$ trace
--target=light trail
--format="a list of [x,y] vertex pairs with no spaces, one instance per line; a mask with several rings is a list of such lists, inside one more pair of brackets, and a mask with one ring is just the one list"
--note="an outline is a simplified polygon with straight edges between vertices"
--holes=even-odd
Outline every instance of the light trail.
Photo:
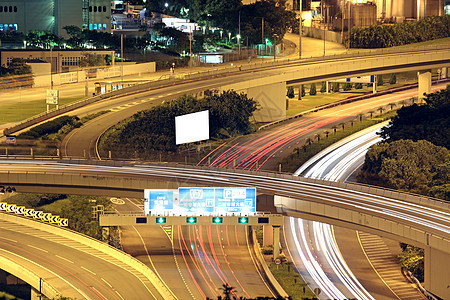
[[[359,161],[365,154],[370,146],[382,140],[374,130],[354,139],[353,139],[321,157],[317,156],[300,168],[295,174],[299,174],[309,168],[305,173],[305,177],[335,181],[341,180],[346,172],[354,166],[355,161]],[[343,257],[335,240],[332,226],[328,224],[313,221],[305,221],[298,219],[299,224],[306,222],[312,225],[314,229],[313,234],[316,244],[317,250],[316,255],[324,257],[329,267],[332,268],[340,283],[344,285],[351,294],[358,299],[374,299],[370,294],[359,282],[347,265]],[[337,294],[331,294],[331,291],[338,290],[336,286],[321,269],[313,268],[307,268],[307,270],[313,278],[322,277],[316,282],[325,292],[331,298],[342,298]],[[312,253],[307,242],[303,238],[303,244],[296,243],[298,252]],[[304,226],[298,226],[302,237],[307,234],[304,230]],[[404,217],[404,215],[397,214],[398,217]],[[309,257],[310,261],[316,257]]]

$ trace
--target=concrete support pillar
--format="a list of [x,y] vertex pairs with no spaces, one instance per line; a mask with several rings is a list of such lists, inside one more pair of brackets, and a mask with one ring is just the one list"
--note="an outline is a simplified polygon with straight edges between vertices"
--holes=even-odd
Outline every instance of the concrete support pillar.
[[431,93],[431,70],[428,70],[424,71],[419,71],[418,74],[418,97],[419,101],[425,98],[424,94],[428,94]]
[[263,228],[263,247],[270,246],[273,244],[273,229],[271,225],[264,225]]
[[446,253],[439,250],[434,249],[426,245],[424,256],[424,273],[425,289],[443,299],[450,299],[450,255]]
[[298,88],[299,92],[298,93],[298,100],[301,100],[302,98],[301,92],[302,88],[302,85],[299,85]]
[[274,260],[279,257],[280,249],[279,242],[280,244],[280,226],[273,226],[273,258]]
[[330,82],[326,81],[326,94],[329,94],[329,83]]
[[5,285],[7,284],[7,279],[8,273],[6,271],[2,270],[0,270],[0,284]]

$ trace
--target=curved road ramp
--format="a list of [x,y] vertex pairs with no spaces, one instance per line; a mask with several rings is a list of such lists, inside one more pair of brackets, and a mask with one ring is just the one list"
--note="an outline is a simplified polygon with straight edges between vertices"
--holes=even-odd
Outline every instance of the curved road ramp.
[[62,297],[68,297],[78,299],[176,299],[159,278],[142,263],[130,256],[104,243],[80,234],[48,224],[0,212],[0,265],[2,269],[25,281],[32,286],[37,293],[41,293],[51,299]]

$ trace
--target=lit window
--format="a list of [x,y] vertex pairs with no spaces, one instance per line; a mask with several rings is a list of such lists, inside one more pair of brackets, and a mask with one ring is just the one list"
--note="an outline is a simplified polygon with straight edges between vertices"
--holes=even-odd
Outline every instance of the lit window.
[[8,30],[8,24],[4,24],[4,30]]
[[89,30],[93,30],[93,25],[91,24],[89,24]]
[[98,24],[98,29],[101,30],[102,30],[102,24]]
[[18,31],[18,25],[16,24],[14,24],[14,30],[17,31]]
[[97,24],[93,24],[94,28],[94,30],[97,30]]
[[0,31],[3,31],[3,24],[0,24]]
[[9,30],[14,30],[13,24],[9,24]]
[[105,24],[103,24],[103,30],[106,30],[107,29],[107,25]]

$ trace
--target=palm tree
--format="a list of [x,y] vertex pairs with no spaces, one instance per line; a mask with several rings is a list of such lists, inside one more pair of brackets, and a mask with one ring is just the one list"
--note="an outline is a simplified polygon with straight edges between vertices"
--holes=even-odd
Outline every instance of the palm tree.
[[363,113],[359,113],[357,116],[359,117],[359,121],[361,122],[364,115]]
[[315,134],[315,138],[316,137],[319,142],[320,140],[320,136],[321,138],[320,134]]
[[337,130],[337,128],[339,126],[334,125],[331,127],[334,131],[335,134]]
[[330,132],[328,131],[323,132],[326,134],[326,138],[328,138]]
[[401,106],[404,107],[407,103],[407,101],[405,100],[403,100],[399,103],[403,105]]
[[311,145],[313,141],[311,138],[306,138],[305,142],[309,145]]
[[342,122],[338,124],[342,127],[343,131],[344,130],[345,126],[346,123],[344,122]]
[[375,111],[372,110],[368,112],[370,114],[370,118],[372,118],[373,114]]
[[395,105],[397,104],[392,102],[388,104],[390,107],[392,111],[393,107],[397,106]]
[[380,113],[381,115],[383,113],[384,109],[382,106],[377,109]]

